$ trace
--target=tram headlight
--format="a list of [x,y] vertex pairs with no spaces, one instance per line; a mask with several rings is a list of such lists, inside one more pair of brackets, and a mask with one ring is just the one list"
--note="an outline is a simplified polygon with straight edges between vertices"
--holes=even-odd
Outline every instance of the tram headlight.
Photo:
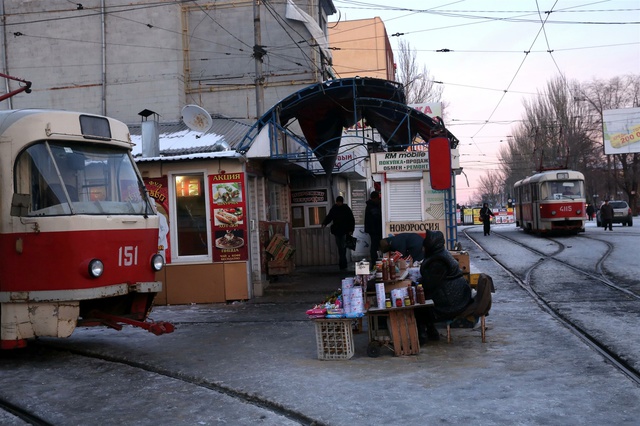
[[554,210],[552,210],[551,213],[552,216],[555,216],[556,215],[556,211]]
[[582,213],[581,209],[578,209],[577,211],[577,215],[581,215]]
[[154,271],[159,271],[164,267],[165,263],[163,256],[159,254],[156,254],[152,256],[151,262],[151,266]]
[[88,271],[90,276],[96,278],[101,276],[104,270],[104,266],[102,261],[98,259],[93,259],[89,262]]

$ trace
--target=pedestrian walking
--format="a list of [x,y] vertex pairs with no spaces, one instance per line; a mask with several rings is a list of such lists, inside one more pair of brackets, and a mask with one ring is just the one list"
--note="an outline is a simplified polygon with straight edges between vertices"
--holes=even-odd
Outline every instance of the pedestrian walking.
[[323,229],[330,223],[332,223],[330,229],[335,238],[337,248],[339,257],[339,266],[340,270],[347,270],[346,245],[346,239],[347,235],[352,236],[355,229],[355,219],[351,208],[346,204],[344,204],[344,198],[341,196],[337,196],[334,204],[325,218],[322,224]]
[[364,222],[364,229],[365,233],[369,234],[371,243],[370,246],[370,258],[371,264],[375,263],[378,257],[379,244],[383,234],[382,226],[382,215],[381,200],[378,191],[374,191],[370,193],[370,198],[366,203]]
[[592,221],[595,211],[595,209],[592,203],[588,203],[586,209],[587,216],[589,221]]
[[490,229],[491,219],[494,215],[486,202],[485,204],[484,202],[483,206],[480,211],[480,218],[483,223],[484,234],[485,236],[490,235]]
[[605,200],[603,205],[600,208],[600,218],[605,232],[608,228],[612,232],[612,224],[614,213],[613,207],[609,204],[609,200]]

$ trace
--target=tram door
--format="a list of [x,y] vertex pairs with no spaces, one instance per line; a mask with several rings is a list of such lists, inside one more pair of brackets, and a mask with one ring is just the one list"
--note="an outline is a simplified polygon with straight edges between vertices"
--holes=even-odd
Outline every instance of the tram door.
[[533,230],[535,231],[540,229],[540,212],[539,189],[539,185],[533,184],[531,187],[531,196],[532,214]]

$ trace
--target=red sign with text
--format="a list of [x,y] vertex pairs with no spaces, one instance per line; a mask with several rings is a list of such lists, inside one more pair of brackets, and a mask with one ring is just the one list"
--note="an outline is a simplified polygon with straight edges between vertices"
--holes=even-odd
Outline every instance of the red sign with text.
[[155,200],[156,208],[161,216],[159,228],[158,253],[163,255],[166,264],[171,263],[170,237],[169,226],[168,177],[163,176],[158,178],[145,178],[144,180],[146,188],[151,198]]
[[243,261],[248,259],[248,238],[246,214],[246,205],[244,185],[245,184],[244,173],[226,173],[226,174],[209,175],[210,200],[212,204],[210,208],[213,219],[213,260],[218,262],[235,261]]

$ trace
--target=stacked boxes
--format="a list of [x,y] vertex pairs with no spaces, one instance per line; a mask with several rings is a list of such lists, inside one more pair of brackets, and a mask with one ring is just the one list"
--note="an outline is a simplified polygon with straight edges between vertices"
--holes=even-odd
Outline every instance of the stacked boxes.
[[275,234],[266,249],[266,252],[270,254],[274,260],[286,260],[292,257],[295,252],[295,248],[291,247],[287,238],[280,234]]
[[291,247],[287,238],[280,234],[275,234],[266,248],[266,252],[271,256],[271,260],[268,261],[268,271],[269,275],[283,275],[290,274],[293,269],[293,262],[292,257],[295,252],[295,248]]

